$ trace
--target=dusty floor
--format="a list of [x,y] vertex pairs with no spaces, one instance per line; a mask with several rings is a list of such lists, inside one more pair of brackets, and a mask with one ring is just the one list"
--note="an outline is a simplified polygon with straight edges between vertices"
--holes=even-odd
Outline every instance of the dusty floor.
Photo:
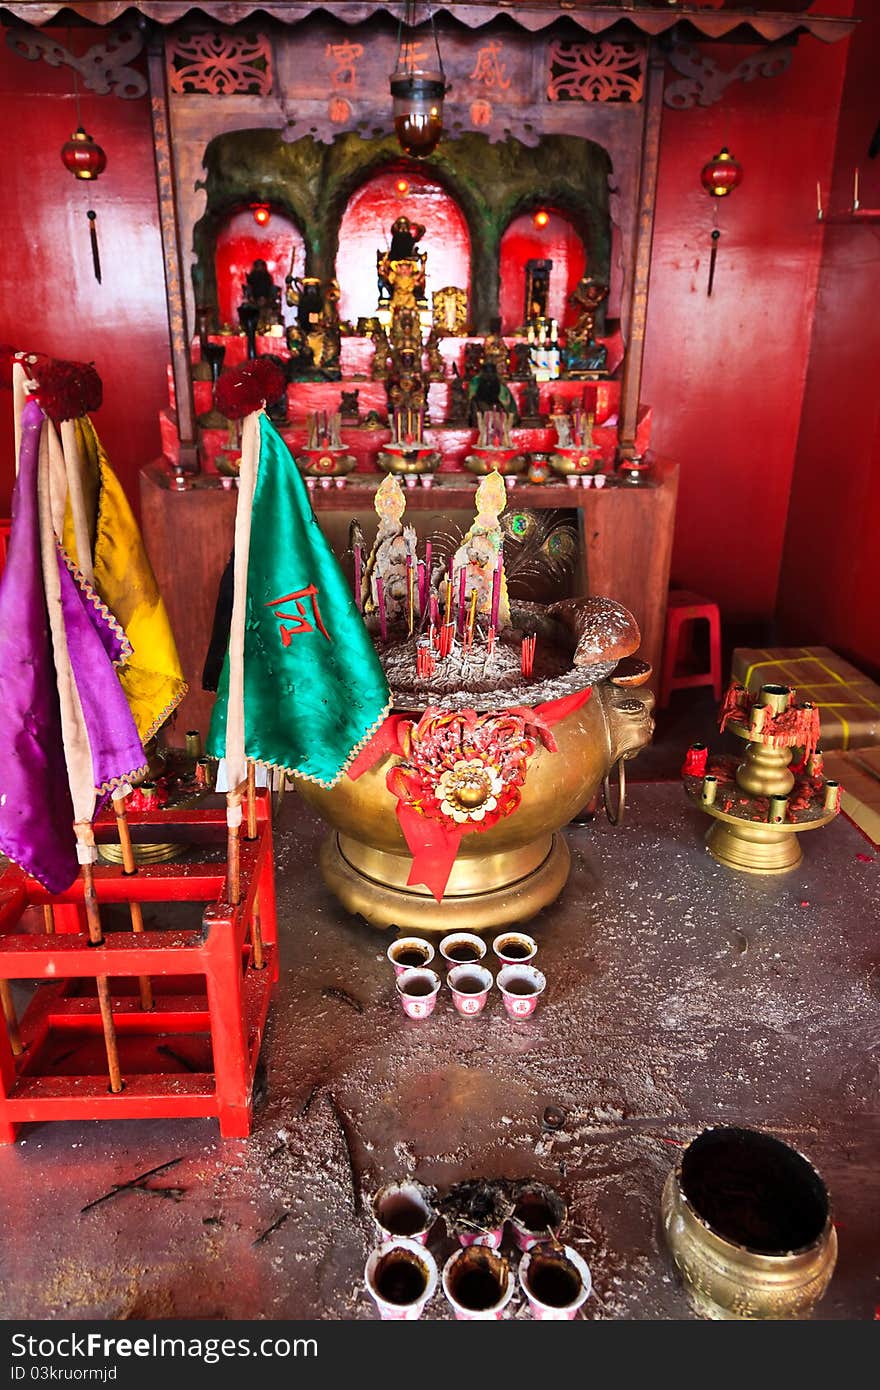
[[[495,995],[485,1016],[464,1021],[444,996],[429,1021],[408,1022],[395,1001],[385,950],[389,940],[342,914],[313,872],[322,827],[294,796],[286,797],[276,836],[283,971],[264,1046],[265,1083],[251,1140],[221,1142],[213,1122],[121,1122],[27,1126],[16,1146],[0,1149],[0,1316],[17,1317],[373,1318],[361,1273],[374,1237],[362,1197],[383,1181],[410,1173],[441,1187],[463,1176],[537,1176],[558,1187],[570,1205],[569,1239],[589,1260],[596,1290],[583,1311],[588,1318],[688,1318],[689,1308],[657,1236],[658,1194],[679,1147],[709,1122],[762,1125],[803,1149],[823,1173],[832,1195],[840,1242],[837,1271],[819,1317],[871,1319],[880,1300],[880,1198],[878,1086],[880,1079],[880,858],[843,819],[806,840],[803,869],[780,881],[736,877],[716,865],[702,849],[703,825],[676,785],[644,783],[635,788],[626,825],[614,831],[602,820],[568,830],[574,871],[562,899],[533,923],[549,990],[531,1022],[511,1022]],[[84,1213],[81,1209],[111,1188],[163,1163],[166,1171]],[[540,1121],[548,1103],[569,1112],[563,1131],[548,1135]],[[428,1315],[450,1316],[441,1294]],[[345,990],[362,1009],[331,994],[327,987]],[[433,1245],[439,1260],[451,1247],[442,1236]]]

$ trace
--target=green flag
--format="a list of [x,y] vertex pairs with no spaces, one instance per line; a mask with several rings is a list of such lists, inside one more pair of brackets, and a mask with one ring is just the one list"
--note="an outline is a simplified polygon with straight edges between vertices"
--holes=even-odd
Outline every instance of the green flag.
[[230,788],[242,782],[246,774],[246,759],[281,768],[324,786],[332,786],[384,719],[391,704],[386,678],[348,583],[316,521],[303,480],[282,438],[262,411],[244,420],[235,539],[235,570],[232,625],[208,738],[208,754],[227,758]]

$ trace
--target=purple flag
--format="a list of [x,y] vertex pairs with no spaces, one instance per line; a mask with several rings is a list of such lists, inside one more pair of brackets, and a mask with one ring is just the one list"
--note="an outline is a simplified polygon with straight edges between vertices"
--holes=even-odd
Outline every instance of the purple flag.
[[69,887],[78,871],[73,828],[73,812],[63,751],[59,703],[42,576],[37,495],[37,474],[42,415],[26,407],[22,425],[20,467],[12,502],[12,522],[5,567],[0,583],[0,718],[0,849],[55,893]]
[[[55,894],[68,888],[78,873],[72,796],[66,756],[56,664],[42,569],[38,493],[39,452],[44,416],[35,402],[27,402],[23,412],[19,475],[13,496],[12,525],[5,568],[0,585],[0,849]],[[131,774],[146,761],[111,660],[123,652],[112,620],[89,588],[80,586],[59,552],[61,611],[68,652],[60,654],[72,669],[91,761],[91,778],[96,789]]]
[[80,579],[76,579],[60,546],[58,554],[62,609],[69,656],[88,734],[92,761],[92,782],[97,791],[108,790],[121,779],[127,779],[145,769],[146,759],[125,694],[113,667],[132,653],[123,631],[92,589]]

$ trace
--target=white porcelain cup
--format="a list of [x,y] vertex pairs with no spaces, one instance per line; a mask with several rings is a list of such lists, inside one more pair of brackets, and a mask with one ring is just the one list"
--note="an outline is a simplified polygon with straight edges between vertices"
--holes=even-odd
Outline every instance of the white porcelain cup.
[[409,1239],[396,1239],[385,1243],[371,1253],[365,1268],[365,1282],[383,1320],[418,1320],[422,1315],[425,1306],[437,1288],[438,1272],[435,1260],[423,1245]]
[[574,1249],[567,1246],[537,1245],[523,1255],[519,1267],[519,1281],[528,1301],[532,1316],[538,1320],[573,1320],[591,1292],[592,1285],[589,1267]]

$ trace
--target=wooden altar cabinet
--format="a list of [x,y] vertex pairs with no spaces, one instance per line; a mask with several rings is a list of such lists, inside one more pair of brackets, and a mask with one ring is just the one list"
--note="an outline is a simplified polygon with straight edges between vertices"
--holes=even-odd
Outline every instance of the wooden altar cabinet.
[[[620,484],[601,488],[569,488],[561,481],[542,485],[518,484],[511,494],[511,505],[533,509],[564,509],[576,513],[580,534],[580,557],[572,592],[612,596],[632,610],[642,629],[642,655],[658,670],[661,656],[679,467],[669,459],[657,458],[648,481],[636,487]],[[174,474],[163,459],[142,469],[140,484],[143,527],[148,550],[170,615],[190,692],[180,707],[170,739],[182,744],[185,730],[196,729],[206,735],[214,696],[202,691],[201,682],[219,580],[231,550],[237,492],[223,487],[216,476],[198,474],[184,492],[175,490]],[[375,528],[373,501],[378,476],[359,474],[341,488],[315,489],[310,495],[320,523],[344,566],[350,518],[358,516],[370,541]],[[472,520],[476,480],[467,474],[438,475],[432,488],[407,489],[407,516],[419,530],[451,530]]]

